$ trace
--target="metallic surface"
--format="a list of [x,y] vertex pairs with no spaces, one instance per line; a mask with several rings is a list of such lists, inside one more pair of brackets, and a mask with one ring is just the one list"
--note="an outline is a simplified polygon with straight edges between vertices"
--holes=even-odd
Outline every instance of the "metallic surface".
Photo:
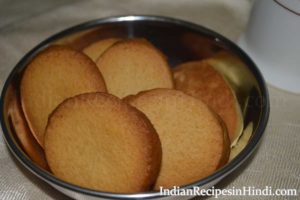
[[3,88],[0,107],[1,121],[5,139],[9,148],[15,156],[27,169],[59,190],[72,197],[78,199],[95,199],[99,198],[120,199],[162,198],[158,192],[149,192],[137,194],[118,194],[102,192],[79,187],[60,180],[48,172],[40,168],[30,160],[19,145],[16,136],[12,133],[10,124],[7,113],[7,106],[9,97],[8,92],[11,88],[15,88],[13,92],[19,93],[19,81],[23,70],[30,61],[36,54],[49,45],[54,44],[65,44],[77,49],[81,49],[86,45],[101,38],[114,37],[130,38],[135,37],[142,37],[147,39],[164,52],[168,58],[169,62],[172,68],[179,63],[192,60],[196,60],[210,57],[220,52],[224,52],[234,55],[238,58],[240,64],[228,65],[222,68],[222,73],[228,78],[236,93],[243,112],[245,126],[249,123],[253,122],[253,132],[250,141],[237,157],[225,166],[210,176],[183,187],[184,188],[190,188],[197,186],[204,188],[210,187],[229,174],[245,161],[255,149],[261,138],[266,127],[269,115],[269,101],[268,92],[263,77],[253,62],[242,50],[229,40],[220,35],[201,26],[175,19],[155,16],[120,16],[91,21],[68,29],[55,35],[44,41],[24,56],[11,73],[8,78]]

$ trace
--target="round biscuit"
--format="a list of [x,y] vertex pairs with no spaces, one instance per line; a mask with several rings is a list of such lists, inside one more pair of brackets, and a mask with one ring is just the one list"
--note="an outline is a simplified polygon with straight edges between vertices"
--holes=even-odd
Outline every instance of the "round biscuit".
[[118,97],[122,98],[128,95],[135,94],[141,91],[157,88],[173,88],[173,80],[169,65],[168,64],[164,55],[150,43],[144,39],[128,39],[116,43],[104,52],[101,57],[97,60],[97,64],[103,76],[106,83],[108,92]]
[[44,133],[48,118],[49,115],[57,105],[67,98],[81,93],[101,91],[106,91],[106,87],[101,74],[94,62],[84,54],[64,46],[50,46],[37,55],[27,66],[23,74],[20,87],[21,101],[23,111],[29,127],[31,131],[41,146],[43,147]]
[[230,86],[221,74],[216,70],[208,63],[204,61],[192,61],[185,63],[181,64],[174,68],[173,73],[175,84],[175,88],[184,92],[196,98],[201,99],[205,103],[215,112],[221,117],[225,124],[227,128],[230,140],[232,142],[237,138],[239,134],[242,121],[241,113],[238,102],[234,93]]
[[129,103],[140,110],[150,119],[158,133],[162,144],[162,152],[163,152],[161,169],[154,188],[159,191],[160,186],[167,188],[185,185],[201,179],[211,174],[219,168],[225,154],[224,153],[226,143],[224,139],[224,132],[222,127],[215,115],[208,107],[208,106],[201,101],[180,91],[168,89],[155,89],[143,92],[126,99]]
[[160,141],[156,132],[152,125],[145,115],[133,107],[112,95],[104,93],[86,93],[68,99],[59,105],[50,116],[45,135],[45,151],[47,160],[52,171],[57,177],[63,180],[86,188],[108,192],[125,193],[135,193],[149,190],[154,183],[160,169],[161,157],[161,146]]

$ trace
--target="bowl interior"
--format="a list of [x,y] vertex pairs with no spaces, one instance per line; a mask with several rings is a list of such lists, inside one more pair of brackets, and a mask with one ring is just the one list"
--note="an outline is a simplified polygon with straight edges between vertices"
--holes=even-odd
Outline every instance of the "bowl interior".
[[146,38],[158,48],[167,56],[170,66],[173,67],[182,62],[202,59],[210,57],[221,52],[225,52],[235,56],[238,60],[239,64],[222,67],[221,71],[231,84],[237,95],[238,101],[242,109],[245,127],[252,122],[253,130],[251,138],[245,149],[233,160],[213,175],[196,183],[198,185],[204,184],[224,174],[234,168],[247,157],[254,148],[258,142],[266,125],[268,113],[268,97],[265,85],[262,77],[252,61],[238,47],[228,40],[220,35],[204,28],[193,24],[172,19],[156,17],[126,16],[93,21],[74,27],[53,36],[43,42],[25,56],[14,69],[7,80],[3,89],[1,101],[2,123],[5,138],[10,148],[19,160],[38,175],[46,179],[52,176],[47,172],[37,167],[28,157],[21,147],[11,125],[8,115],[8,110],[7,106],[12,94],[19,94],[19,84],[22,73],[28,62],[40,51],[49,45],[54,44],[61,44],[68,45],[76,49],[80,50],[87,45],[97,40],[112,37],[131,38],[138,37]]

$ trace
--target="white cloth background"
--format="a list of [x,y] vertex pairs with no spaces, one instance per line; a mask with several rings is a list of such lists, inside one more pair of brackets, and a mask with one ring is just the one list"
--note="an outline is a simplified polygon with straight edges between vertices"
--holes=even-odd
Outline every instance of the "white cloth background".
[[[236,40],[246,26],[252,1],[246,0],[156,0],[88,0],[84,1],[74,0],[54,0],[50,1],[30,0],[0,0],[0,82],[1,88],[9,73],[22,56],[41,41],[55,33],[71,26],[93,19],[115,15],[128,14],[149,14],[169,16],[190,21],[207,27],[221,33],[232,40]],[[271,113],[268,128],[256,154],[238,170],[220,183],[217,187],[224,188],[240,188],[244,186],[253,186],[263,189],[266,185],[275,188],[300,188],[300,96],[279,90],[270,86],[271,108]],[[9,152],[2,138],[0,138],[0,200],[20,199],[28,200],[69,199],[32,175],[17,162]],[[269,197],[234,197],[220,197],[220,199],[274,199]],[[299,197],[286,197],[285,199],[300,199]],[[279,197],[275,199],[284,199]]]

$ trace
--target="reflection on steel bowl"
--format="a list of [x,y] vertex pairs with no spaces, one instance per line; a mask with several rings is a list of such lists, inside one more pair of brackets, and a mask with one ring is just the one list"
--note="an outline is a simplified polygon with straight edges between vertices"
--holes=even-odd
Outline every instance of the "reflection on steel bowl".
[[[141,199],[145,198],[150,199],[175,199],[179,197],[167,196],[163,196],[157,191],[134,194],[123,194],[98,191],[80,187],[66,182],[59,179],[47,171],[48,168],[43,159],[34,159],[27,156],[27,150],[23,148],[19,141],[20,139],[16,129],[29,130],[25,123],[17,127],[12,126],[13,120],[10,116],[10,105],[14,98],[18,98],[20,78],[25,67],[37,54],[51,44],[62,44],[70,46],[75,49],[81,50],[88,44],[101,39],[114,37],[119,38],[145,38],[167,55],[171,67],[187,61],[205,59],[222,52],[232,55],[239,60],[235,64],[230,61],[219,69],[226,78],[234,90],[238,101],[242,111],[243,120],[246,130],[246,134],[241,137],[242,142],[234,152],[235,157],[231,157],[230,161],[224,166],[209,176],[188,185],[182,186],[182,189],[188,189],[198,185],[201,188],[207,188],[211,187],[238,168],[253,152],[261,139],[267,124],[269,113],[269,103],[268,92],[263,77],[253,62],[239,47],[229,40],[219,34],[198,25],[183,21],[166,17],[152,16],[118,16],[95,20],[81,24],[63,31],[49,38],[38,45],[23,57],[13,70],[7,79],[4,86],[1,97],[1,124],[3,129],[5,141],[13,154],[22,164],[26,168],[41,179],[65,194],[76,199]],[[21,139],[25,141],[31,140],[30,136],[25,136]],[[38,154],[39,149],[34,150]]]

